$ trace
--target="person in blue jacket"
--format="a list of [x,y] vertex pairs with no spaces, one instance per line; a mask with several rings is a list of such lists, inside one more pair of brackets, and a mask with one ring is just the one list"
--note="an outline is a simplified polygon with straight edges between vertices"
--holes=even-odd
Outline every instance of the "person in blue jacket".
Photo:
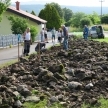
[[86,41],[88,38],[89,30],[86,24],[84,27],[83,36]]

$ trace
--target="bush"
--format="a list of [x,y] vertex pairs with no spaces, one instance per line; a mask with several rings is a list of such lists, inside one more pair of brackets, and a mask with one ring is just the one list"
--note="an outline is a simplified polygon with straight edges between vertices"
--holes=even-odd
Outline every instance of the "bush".
[[35,26],[31,26],[30,29],[32,41],[33,43],[35,40],[35,38],[38,32],[36,27]]
[[26,29],[28,26],[27,19],[22,18],[10,15],[8,18],[10,20],[12,33],[15,34],[20,34],[24,33]]
[[102,24],[104,30],[107,31],[108,31],[108,24]]
[[91,25],[91,21],[90,18],[86,17],[84,18],[82,18],[80,22],[80,26],[83,27],[85,26],[83,25]]

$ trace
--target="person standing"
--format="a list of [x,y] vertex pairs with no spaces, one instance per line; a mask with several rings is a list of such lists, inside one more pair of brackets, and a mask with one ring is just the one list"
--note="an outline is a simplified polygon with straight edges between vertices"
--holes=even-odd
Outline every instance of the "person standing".
[[54,27],[51,32],[52,34],[52,43],[54,39],[55,42],[55,39],[56,31]]
[[62,25],[63,37],[64,35],[63,47],[65,50],[68,50],[68,32],[65,26],[66,25]]
[[57,33],[58,39],[58,41],[61,45],[62,37],[62,33],[60,29],[59,28]]
[[40,33],[41,35],[41,42],[45,41],[44,40],[44,29],[43,27]]
[[30,28],[27,28],[24,34],[24,56],[28,56],[30,51],[31,38]]
[[97,33],[99,39],[100,37],[100,29],[97,25],[96,30]]
[[44,35],[45,41],[48,43],[47,31],[47,28],[45,28]]
[[84,27],[83,36],[86,41],[88,38],[89,29],[88,28],[86,24]]

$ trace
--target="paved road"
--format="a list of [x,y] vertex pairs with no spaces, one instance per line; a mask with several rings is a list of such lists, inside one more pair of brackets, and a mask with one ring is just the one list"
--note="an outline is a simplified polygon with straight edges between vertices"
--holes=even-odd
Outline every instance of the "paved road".
[[[18,47],[12,47],[14,48],[9,48],[5,49],[5,48],[1,50],[0,51],[0,64],[6,63],[7,62],[11,60],[13,60],[17,58],[18,58]],[[35,48],[36,44],[32,44],[34,45],[31,45],[30,52],[31,53],[35,52]],[[50,40],[49,43],[46,44],[46,47],[49,47],[53,45],[53,44]],[[20,46],[19,51],[20,49],[20,55],[22,55],[22,52],[23,46]],[[108,37],[108,32],[105,32],[105,37]],[[55,43],[56,44],[57,43],[57,39]],[[70,35],[72,34],[74,33],[70,33]]]
[[[1,50],[0,51],[0,64],[6,63],[7,62],[11,60],[17,59],[18,57],[18,47],[12,47],[14,48],[9,48]],[[35,51],[35,49],[36,43],[32,45],[31,44],[30,53],[36,52]],[[53,45],[55,43],[52,43],[51,39],[48,44],[47,42],[46,45],[47,48]],[[21,57],[22,54],[23,46],[20,46],[19,50],[20,54]],[[57,41],[57,39],[55,42],[56,45]]]

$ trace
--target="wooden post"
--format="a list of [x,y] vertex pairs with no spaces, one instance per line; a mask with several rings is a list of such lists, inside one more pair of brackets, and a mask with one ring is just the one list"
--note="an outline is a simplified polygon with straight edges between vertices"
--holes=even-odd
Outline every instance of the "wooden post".
[[19,46],[20,34],[18,34],[18,63],[19,61]]
[[19,61],[19,39],[18,41],[18,63]]
[[39,52],[38,54],[39,58],[39,62],[40,60],[40,41],[39,44]]

